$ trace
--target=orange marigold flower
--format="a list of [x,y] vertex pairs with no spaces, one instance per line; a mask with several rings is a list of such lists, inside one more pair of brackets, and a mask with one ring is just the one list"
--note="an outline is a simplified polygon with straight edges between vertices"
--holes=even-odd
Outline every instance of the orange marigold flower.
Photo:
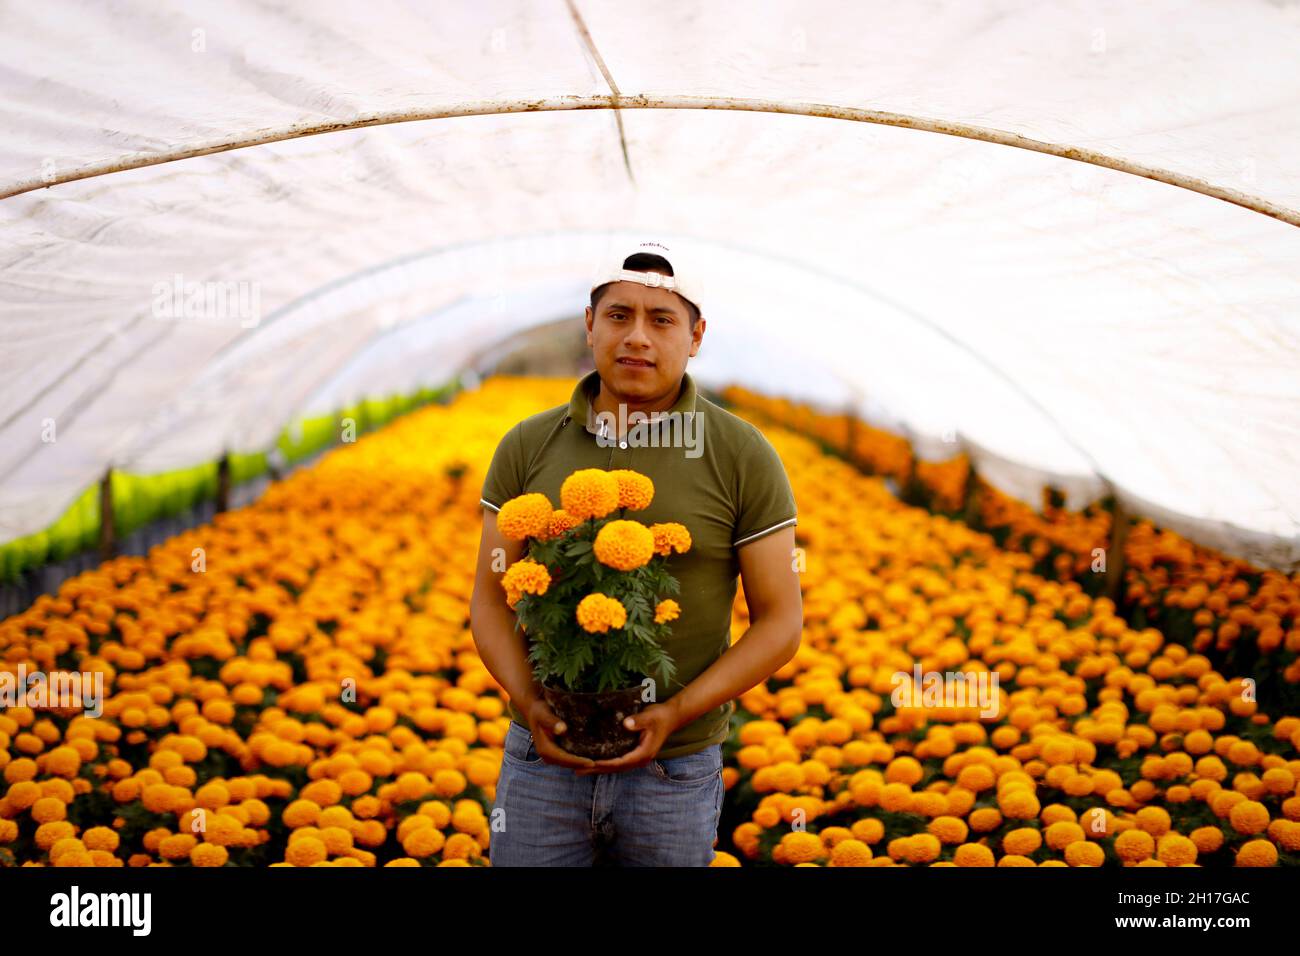
[[667,623],[677,619],[680,615],[680,606],[674,599],[666,599],[656,603],[654,621],[657,624]]
[[655,539],[651,531],[639,522],[630,520],[614,520],[603,526],[597,534],[593,546],[595,557],[604,565],[623,571],[631,571],[648,563],[654,554]]
[[286,849],[285,855],[286,861],[298,867],[310,866],[327,858],[327,850],[324,842],[316,837],[308,836],[292,841]]
[[530,493],[519,496],[508,501],[502,506],[497,515],[497,527],[504,536],[513,540],[523,540],[529,537],[545,537],[549,532],[553,510],[553,506],[543,493]]
[[547,537],[552,538],[562,534],[581,524],[581,521],[561,509],[556,509],[552,513],[549,529]]
[[618,482],[619,492],[619,502],[618,507],[633,510],[643,510],[651,504],[655,490],[652,480],[647,476],[630,469],[617,469],[610,472]]
[[1270,818],[1268,810],[1263,804],[1253,800],[1245,800],[1234,805],[1229,812],[1229,820],[1232,826],[1238,833],[1250,835],[1261,833],[1267,829]]
[[626,622],[626,610],[622,603],[616,599],[597,593],[586,596],[579,602],[576,612],[577,620],[584,630],[593,633],[604,633],[613,628],[622,628]]
[[993,853],[986,845],[974,843],[963,843],[954,851],[953,862],[960,867],[991,867],[995,865]]
[[1113,845],[1117,855],[1124,861],[1134,863],[1148,859],[1154,854],[1155,842],[1151,834],[1141,829],[1135,827],[1117,834]]
[[786,863],[793,864],[814,861],[826,857],[826,849],[820,838],[816,834],[805,831],[796,831],[784,835],[780,843]]
[[1270,841],[1263,839],[1255,839],[1246,843],[1238,850],[1235,865],[1239,866],[1262,867],[1271,867],[1277,864],[1278,850]]
[[540,595],[546,592],[551,582],[550,574],[544,565],[530,559],[524,558],[511,565],[502,576],[501,583],[507,593],[509,606],[513,607],[520,596],[525,593]]
[[575,471],[565,479],[561,487],[561,505],[563,510],[578,520],[584,520],[603,517],[619,507],[619,482],[610,472],[594,467]]
[[655,553],[662,556],[667,556],[673,552],[684,553],[690,549],[692,545],[691,535],[685,526],[677,522],[653,523],[649,529],[653,535]]
[[31,808],[31,818],[39,824],[43,824],[63,820],[66,816],[66,806],[64,802],[56,797],[49,796],[37,799]]
[[1169,833],[1160,838],[1157,847],[1157,859],[1169,866],[1177,866],[1194,863],[1198,854],[1196,844],[1189,838],[1177,833]]
[[223,867],[228,859],[228,852],[224,846],[208,843],[203,843],[195,846],[189,853],[192,865],[199,867]]
[[1027,857],[1038,849],[1042,844],[1041,833],[1036,829],[1028,827],[1022,827],[1010,831],[1003,836],[1002,847],[1005,854]]
[[841,840],[834,845],[831,852],[832,864],[836,867],[860,867],[867,866],[873,855],[871,848],[864,842],[855,838]]

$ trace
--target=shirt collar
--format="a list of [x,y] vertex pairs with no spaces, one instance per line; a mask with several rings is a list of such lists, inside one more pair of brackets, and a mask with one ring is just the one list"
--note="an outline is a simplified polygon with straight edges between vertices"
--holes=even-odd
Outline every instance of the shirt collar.
[[[593,434],[598,434],[598,425],[591,403],[600,388],[600,379],[598,370],[594,370],[580,379],[574,389],[569,405],[569,410],[564,419],[565,423],[571,420],[585,423],[586,430]],[[696,409],[697,388],[689,373],[683,371],[681,392],[675,404],[667,412],[693,413]],[[651,417],[664,413],[656,411]]]

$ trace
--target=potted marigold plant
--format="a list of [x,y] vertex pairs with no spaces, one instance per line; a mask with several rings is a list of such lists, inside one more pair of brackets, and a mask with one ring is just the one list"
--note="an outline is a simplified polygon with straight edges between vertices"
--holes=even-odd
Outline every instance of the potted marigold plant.
[[560,510],[542,493],[528,493],[507,501],[496,515],[503,536],[527,542],[526,556],[510,565],[500,580],[529,644],[528,658],[548,704],[565,723],[564,748],[573,754],[606,760],[633,750],[640,735],[623,727],[624,719],[655,700],[652,681],[669,682],[676,667],[662,645],[681,609],[670,596],[679,593],[679,583],[666,569],[669,555],[688,551],[692,543],[688,530],[676,521],[646,525],[624,515],[650,506],[655,491],[650,477],[629,469],[607,470],[591,468],[574,471],[562,484]]

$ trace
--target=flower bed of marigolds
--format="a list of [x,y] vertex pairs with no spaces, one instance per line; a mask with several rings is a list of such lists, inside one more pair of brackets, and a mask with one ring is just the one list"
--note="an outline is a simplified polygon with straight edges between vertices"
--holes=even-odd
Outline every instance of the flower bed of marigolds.
[[[715,866],[1292,866],[1300,862],[1300,720],[1291,695],[1300,680],[1300,580],[1248,567],[1140,523],[1133,530],[1121,605],[1095,593],[1083,558],[1107,531],[1103,513],[1032,512],[984,490],[972,508],[962,463],[921,468],[891,436],[852,426],[853,464],[826,446],[838,421],[749,393],[727,394],[736,411],[760,423],[784,460],[797,498],[806,630],[798,656],[741,700],[723,771],[728,790]],[[497,439],[520,418],[568,400],[571,380],[495,379],[451,402],[417,411],[276,484],[255,504],[175,537],[145,557],[117,557],[0,624],[4,669],[100,671],[106,680],[103,716],[20,707],[0,712],[0,864],[30,866],[488,866],[492,805],[508,720],[501,692],[476,655],[467,616],[482,517],[478,491]],[[999,679],[997,717],[962,708],[894,708],[892,675],[913,670],[983,672]],[[735,607],[733,634],[748,626],[742,593]],[[946,514],[964,500],[969,522]],[[908,504],[891,493],[906,478]]]

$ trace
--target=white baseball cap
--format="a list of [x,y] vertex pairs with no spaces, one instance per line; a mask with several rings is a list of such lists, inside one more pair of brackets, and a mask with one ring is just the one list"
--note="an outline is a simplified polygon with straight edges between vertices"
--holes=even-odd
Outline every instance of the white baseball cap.
[[[652,288],[663,288],[676,293],[691,303],[703,314],[702,295],[702,280],[698,272],[693,270],[691,257],[685,250],[671,246],[665,242],[654,240],[645,240],[630,248],[621,245],[613,248],[593,277],[591,290],[609,282],[628,281],[637,282]],[[668,261],[673,274],[668,276],[658,272],[648,272],[626,269],[623,264],[632,256],[639,254],[651,254],[659,256]]]

